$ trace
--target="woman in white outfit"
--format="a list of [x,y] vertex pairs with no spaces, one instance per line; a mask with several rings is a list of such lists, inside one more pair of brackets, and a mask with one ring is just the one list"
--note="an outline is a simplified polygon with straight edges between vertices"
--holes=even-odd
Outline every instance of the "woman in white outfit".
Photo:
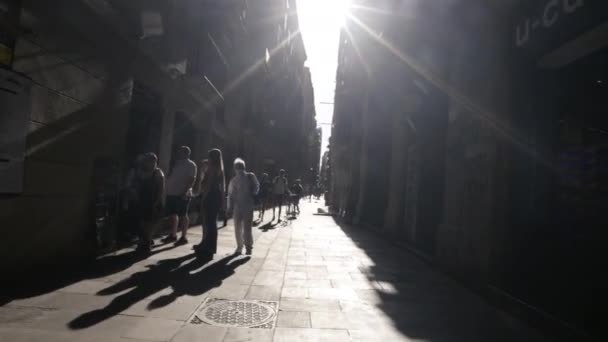
[[233,215],[233,219],[235,227],[235,234],[237,246],[235,254],[241,254],[244,245],[245,246],[247,255],[251,255],[253,244],[252,229],[254,208],[255,206],[254,199],[258,192],[260,186],[259,182],[254,174],[246,171],[246,167],[245,162],[238,157],[234,162],[235,175],[229,183],[228,192],[228,213]]

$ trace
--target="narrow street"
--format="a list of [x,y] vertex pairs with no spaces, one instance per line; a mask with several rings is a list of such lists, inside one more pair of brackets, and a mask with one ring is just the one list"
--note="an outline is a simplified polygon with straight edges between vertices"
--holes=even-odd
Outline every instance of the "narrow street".
[[[230,224],[220,231],[220,247],[214,260],[208,263],[196,260],[189,244],[175,248],[171,245],[157,246],[147,259],[139,259],[129,250],[124,250],[99,262],[99,269],[52,291],[31,297],[14,299],[0,308],[0,341],[171,341],[175,342],[190,341],[417,341],[539,341],[543,338],[513,318],[495,309],[454,281],[432,270],[414,256],[368,232],[339,226],[330,216],[314,215],[321,203],[305,203],[301,217],[273,227],[266,223],[255,228],[255,246],[252,256],[231,256],[234,247],[233,230]],[[222,305],[203,311],[205,303],[223,303],[215,300],[247,300],[238,306]],[[190,243],[196,243],[200,236],[200,228],[190,229]],[[247,326],[252,328],[234,328],[239,325]]]

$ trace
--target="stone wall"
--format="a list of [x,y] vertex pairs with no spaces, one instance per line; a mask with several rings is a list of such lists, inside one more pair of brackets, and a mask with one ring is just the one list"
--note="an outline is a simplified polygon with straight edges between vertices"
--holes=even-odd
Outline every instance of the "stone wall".
[[[455,24],[452,34],[453,39],[451,73],[448,82],[450,89],[449,119],[447,141],[445,208],[442,222],[437,237],[437,259],[450,268],[478,276],[486,276],[495,246],[501,245],[492,243],[496,234],[505,224],[504,219],[505,199],[501,188],[506,182],[503,156],[499,153],[505,139],[508,110],[509,88],[506,20],[484,7],[478,6],[476,15],[465,18]],[[479,27],[484,27],[484,34],[476,34]]]
[[120,66],[110,63],[97,53],[94,44],[68,27],[47,22],[25,10],[22,22],[31,32],[18,38],[15,50],[14,70],[32,79],[31,98],[31,111],[25,163],[24,192],[20,195],[0,196],[0,226],[5,228],[0,249],[2,265],[8,268],[45,262],[52,263],[56,259],[78,258],[95,251],[87,215],[89,211],[93,163],[95,159],[103,158],[110,162],[121,162],[124,138],[126,133],[130,95],[131,80],[120,72]]
[[[171,159],[175,112],[180,111],[193,118],[198,129],[210,127],[210,94],[201,94],[200,89],[188,86],[182,78],[171,77],[150,51],[150,42],[138,40],[123,29],[130,26],[113,11],[105,11],[84,1],[67,0],[55,2],[24,1],[20,25],[21,34],[17,39],[13,69],[32,80],[30,128],[26,141],[25,177],[24,192],[19,195],[0,195],[0,225],[6,229],[0,245],[1,269],[27,269],[34,266],[77,263],[97,253],[95,231],[92,218],[94,195],[105,190],[110,193],[119,187],[129,162],[126,147],[132,104],[133,87],[136,82],[158,96],[160,119],[157,141],[160,164],[166,173]],[[198,139],[198,144],[208,144],[208,139]]]

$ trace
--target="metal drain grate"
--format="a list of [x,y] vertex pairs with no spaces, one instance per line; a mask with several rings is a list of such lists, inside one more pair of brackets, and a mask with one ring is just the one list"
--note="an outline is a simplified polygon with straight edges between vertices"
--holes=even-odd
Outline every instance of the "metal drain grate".
[[196,313],[190,321],[191,324],[200,324],[204,323],[215,326],[249,328],[273,328],[277,313],[278,306],[277,302],[248,300],[207,299],[200,309]]

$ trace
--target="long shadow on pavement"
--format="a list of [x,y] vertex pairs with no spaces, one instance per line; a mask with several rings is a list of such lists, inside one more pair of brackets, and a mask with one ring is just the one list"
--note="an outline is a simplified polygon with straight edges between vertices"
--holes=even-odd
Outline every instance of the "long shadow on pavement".
[[[91,327],[124,311],[136,303],[160,291],[170,287],[174,289],[172,293],[157,298],[148,304],[148,310],[153,310],[168,305],[173,302],[179,297],[185,295],[195,296],[203,294],[214,288],[219,287],[224,279],[232,275],[237,267],[247,262],[250,258],[240,258],[233,260],[237,256],[231,255],[210,263],[211,259],[201,258],[196,258],[194,253],[177,258],[161,260],[154,265],[150,265],[148,270],[134,274],[130,277],[98,292],[98,295],[111,295],[130,289],[131,290],[113,299],[106,307],[85,313],[71,321],[68,325],[71,329],[77,330]],[[205,266],[202,270],[193,274],[191,272]],[[193,258],[190,262],[183,264]]]
[[161,246],[161,248],[154,249],[151,253],[145,254],[140,253],[135,250],[116,255],[105,256],[98,259],[92,264],[78,265],[71,269],[54,270],[56,269],[42,269],[24,279],[20,279],[18,283],[12,284],[8,282],[5,284],[7,291],[0,296],[0,306],[7,304],[14,300],[34,297],[52,292],[83,280],[100,278],[121,272],[155,254],[161,253],[176,248],[172,245],[168,246]]
[[362,272],[369,281],[378,284],[380,288],[360,292],[371,296],[369,302],[373,304],[392,320],[393,324],[401,334],[410,338],[436,342],[471,341],[540,341],[545,339],[536,332],[495,308],[476,295],[449,278],[433,271],[429,266],[399,246],[393,245],[384,239],[377,236],[375,232],[350,226],[336,221],[345,234],[371,259],[370,265],[362,267]]

